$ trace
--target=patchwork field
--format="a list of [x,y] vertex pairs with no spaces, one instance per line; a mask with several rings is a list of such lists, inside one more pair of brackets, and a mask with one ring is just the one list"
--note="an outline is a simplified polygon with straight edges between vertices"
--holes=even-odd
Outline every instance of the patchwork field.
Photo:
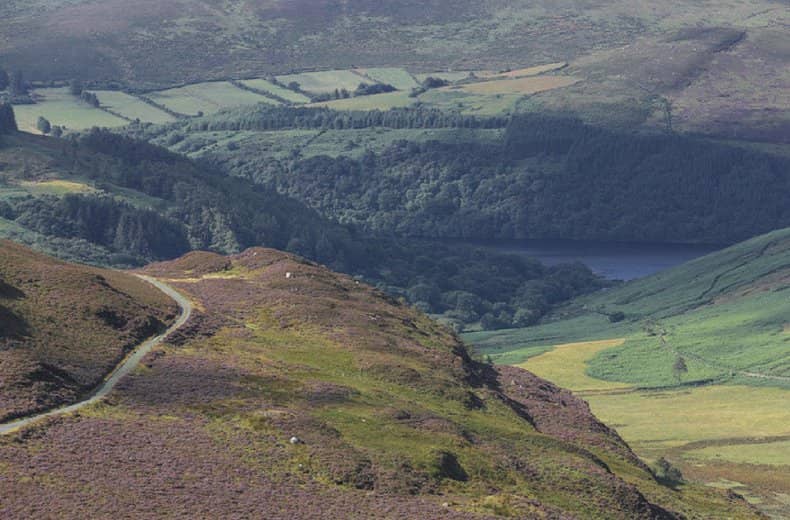
[[405,70],[400,68],[366,68],[364,69],[357,69],[356,72],[368,77],[377,82],[391,85],[397,89],[408,91],[418,86],[418,84],[414,77]]
[[138,119],[144,122],[148,122],[156,124],[163,124],[175,121],[174,117],[166,112],[148,104],[136,97],[120,91],[101,91],[94,91],[101,104],[101,106],[132,120]]
[[310,102],[310,98],[299,93],[282,87],[264,79],[252,79],[250,80],[242,80],[241,83],[251,88],[261,91],[266,92],[295,104],[308,103]]
[[312,106],[323,106],[336,110],[388,110],[394,108],[405,107],[413,105],[417,100],[409,96],[407,92],[398,91],[388,93],[365,96],[354,97],[313,104]]
[[511,79],[538,75],[561,70],[569,65],[565,62],[559,62],[548,64],[512,70],[505,72],[480,72],[476,73],[478,77],[485,78],[509,78]]
[[35,105],[16,105],[14,109],[19,129],[31,133],[39,133],[35,125],[39,117],[44,117],[50,121],[53,126],[60,126],[74,130],[82,130],[94,127],[120,127],[128,124],[125,120],[93,107],[71,95],[67,88],[46,88],[33,91],[38,101]]
[[164,106],[177,113],[195,117],[200,112],[206,114],[215,113],[225,108],[262,103],[273,105],[279,104],[276,100],[239,88],[228,82],[207,82],[146,94],[151,100]]
[[533,77],[520,77],[513,79],[507,79],[487,81],[466,85],[462,87],[456,87],[465,92],[476,94],[496,95],[499,94],[512,94],[529,95],[570,86],[580,82],[581,78],[569,76],[537,76]]
[[282,83],[287,85],[293,82],[297,82],[304,91],[316,94],[332,93],[337,89],[345,89],[349,91],[353,91],[358,87],[360,83],[371,83],[371,81],[363,76],[351,70],[332,70],[328,71],[314,72],[277,76],[277,80]]

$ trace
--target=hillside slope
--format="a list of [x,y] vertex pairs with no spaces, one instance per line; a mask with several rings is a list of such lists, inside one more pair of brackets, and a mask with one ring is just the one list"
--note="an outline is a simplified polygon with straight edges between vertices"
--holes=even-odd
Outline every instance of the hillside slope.
[[667,271],[625,284],[621,287],[579,299],[555,313],[539,327],[474,335],[469,338],[488,352],[501,354],[503,362],[520,362],[535,354],[534,347],[585,340],[629,337],[624,346],[603,352],[592,361],[590,373],[605,379],[654,386],[677,384],[671,368],[678,355],[689,357],[689,372],[684,381],[728,379],[751,384],[790,387],[790,355],[787,332],[789,304],[786,293],[790,285],[790,229],[784,229],[758,237]]
[[773,517],[786,518],[790,513],[786,497],[790,491],[790,408],[786,407],[790,399],[790,298],[790,228],[764,235],[673,269],[571,303],[534,328],[467,335],[466,339],[501,363],[516,364],[584,395],[597,415],[617,429],[640,455],[649,459],[667,458],[690,480],[741,493]]
[[[4,475],[0,487],[5,498],[0,509],[6,518],[39,514],[101,516],[111,512],[124,515],[195,515],[282,518],[485,518],[499,516],[526,518],[677,518],[680,512],[694,519],[728,514],[733,518],[757,517],[738,497],[689,486],[676,491],[660,486],[614,431],[595,420],[582,400],[519,369],[498,370],[473,360],[458,339],[420,313],[388,299],[363,284],[286,254],[262,248],[230,257],[194,252],[176,261],[153,265],[144,272],[163,279],[190,297],[202,311],[164,347],[149,355],[143,368],[119,386],[106,403],[0,441]],[[47,481],[33,476],[46,462]]]
[[79,78],[147,88],[217,79],[271,76],[296,70],[398,66],[417,72],[453,70],[492,71],[568,61],[568,73],[585,79],[574,87],[529,97],[524,109],[576,111],[591,120],[627,125],[647,123],[654,127],[665,127],[664,108],[671,105],[675,128],[727,137],[787,142],[788,115],[788,12],[786,2],[771,0],[748,2],[633,2],[610,0],[548,2],[543,0],[487,1],[426,2],[402,1],[382,5],[369,0],[313,1],[236,0],[220,3],[203,0],[144,1],[131,11],[122,0],[6,1],[0,8],[0,65],[11,70],[22,69],[31,79],[44,80]]
[[129,350],[145,339],[163,331],[167,322],[172,321],[177,311],[175,304],[158,290],[135,277],[123,273],[68,264],[52,259],[6,240],[0,240],[0,422],[76,400],[95,387]]

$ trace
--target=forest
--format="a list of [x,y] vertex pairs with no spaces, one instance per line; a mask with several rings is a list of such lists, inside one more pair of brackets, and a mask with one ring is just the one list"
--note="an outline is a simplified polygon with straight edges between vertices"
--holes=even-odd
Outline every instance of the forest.
[[[667,242],[732,243],[790,223],[790,208],[786,195],[790,186],[790,159],[685,135],[623,132],[589,126],[572,117],[523,115],[509,118],[500,142],[397,141],[382,150],[368,150],[360,157],[323,155],[274,161],[265,150],[214,149],[203,156],[217,168],[260,184],[275,186],[279,192],[302,201],[325,216],[381,236],[448,238],[553,238]],[[148,139],[156,133],[178,139],[194,131],[246,128],[335,128],[336,117],[344,121],[340,128],[403,124],[397,128],[420,128],[424,125],[470,125],[474,128],[494,128],[503,123],[500,119],[471,118],[450,114],[442,120],[433,117],[433,111],[405,110],[337,115],[324,109],[267,109],[234,121],[232,113],[148,131]]]
[[[292,199],[263,186],[239,179],[156,146],[103,130],[95,130],[63,141],[52,158],[63,172],[77,172],[97,189],[95,193],[0,197],[0,223],[5,220],[36,234],[70,258],[115,266],[134,266],[157,260],[175,258],[191,250],[208,250],[230,254],[258,245],[289,251],[355,276],[430,313],[443,315],[447,322],[459,329],[474,323],[489,329],[534,323],[555,304],[606,285],[584,265],[547,267],[528,259],[456,245],[386,237],[372,237],[354,226],[335,223]],[[14,181],[15,172],[0,172],[0,190]]]

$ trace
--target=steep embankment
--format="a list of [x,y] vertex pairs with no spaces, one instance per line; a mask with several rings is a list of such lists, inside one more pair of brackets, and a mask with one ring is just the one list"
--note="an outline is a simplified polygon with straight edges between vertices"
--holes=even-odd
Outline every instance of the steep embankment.
[[8,241],[0,240],[0,422],[74,401],[94,388],[131,348],[162,331],[175,316],[177,308],[169,298],[147,283],[128,274],[67,264],[34,252]]
[[[232,258],[201,252],[145,270],[192,298],[198,311],[189,324],[144,360],[145,368],[126,379],[105,403],[82,411],[79,417],[59,419],[0,442],[5,479],[0,484],[5,500],[0,509],[7,516],[28,516],[42,512],[102,516],[110,511],[137,517],[144,514],[284,518],[469,518],[510,515],[522,518],[675,518],[674,510],[692,516],[753,516],[741,501],[691,487],[675,492],[661,486],[616,434],[593,417],[584,401],[519,369],[499,369],[473,360],[456,337],[419,313],[354,280],[280,252],[255,248]],[[48,477],[57,487],[31,477],[46,460]]]

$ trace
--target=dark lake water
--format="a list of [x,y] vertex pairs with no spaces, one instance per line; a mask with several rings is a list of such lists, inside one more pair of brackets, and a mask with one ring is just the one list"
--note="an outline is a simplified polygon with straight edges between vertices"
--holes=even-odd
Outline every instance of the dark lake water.
[[579,261],[587,265],[595,272],[612,279],[629,280],[646,276],[675,266],[723,248],[725,246],[706,245],[631,243],[613,242],[555,240],[508,240],[504,241],[474,241],[474,245],[481,246],[503,252],[522,254],[536,259],[547,265]]

